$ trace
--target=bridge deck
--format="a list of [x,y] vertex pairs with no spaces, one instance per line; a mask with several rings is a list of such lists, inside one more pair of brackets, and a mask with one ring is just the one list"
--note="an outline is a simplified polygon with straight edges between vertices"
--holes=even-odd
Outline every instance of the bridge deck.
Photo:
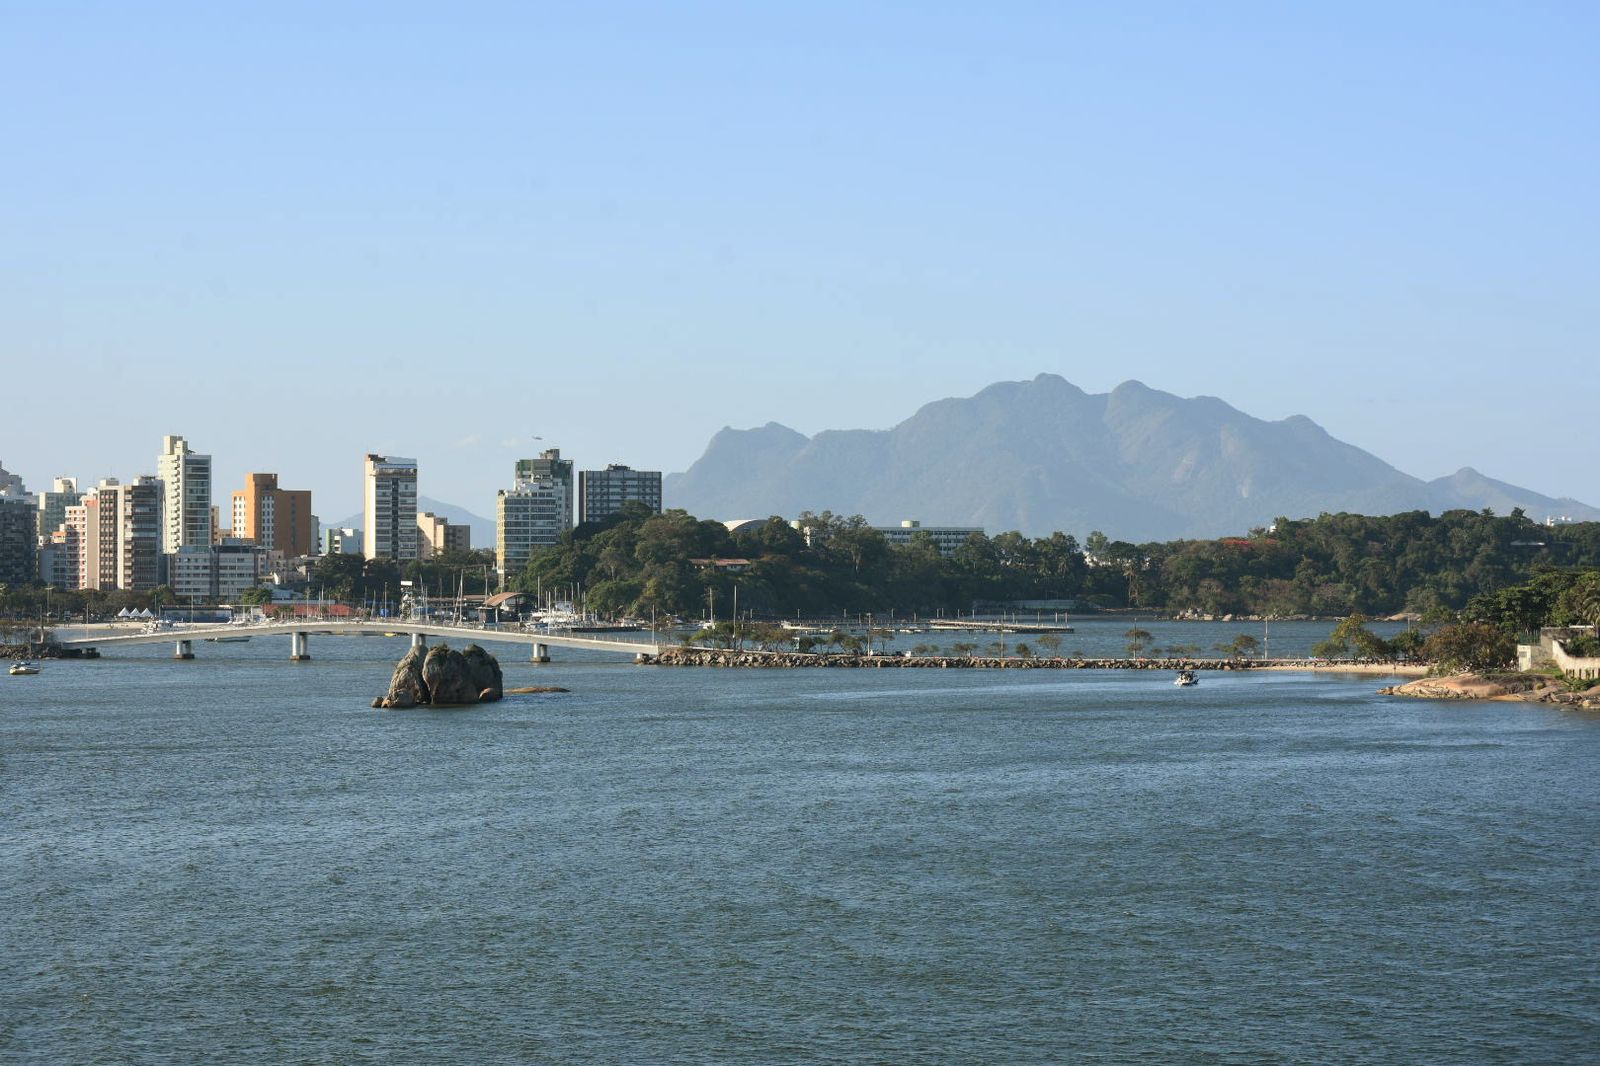
[[62,636],[58,643],[67,648],[95,648],[205,640],[217,637],[258,637],[300,634],[327,636],[409,636],[413,634],[481,643],[503,643],[589,649],[631,654],[656,654],[664,645],[556,633],[410,622],[302,620],[251,625],[188,625],[181,628],[146,632]]

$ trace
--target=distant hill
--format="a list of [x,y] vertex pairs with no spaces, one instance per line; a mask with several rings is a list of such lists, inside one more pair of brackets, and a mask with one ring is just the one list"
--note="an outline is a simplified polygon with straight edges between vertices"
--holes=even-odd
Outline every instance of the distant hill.
[[[495,522],[473,513],[459,506],[423,496],[418,496],[418,512],[431,512],[444,518],[453,524],[465,524],[471,527],[471,544],[474,549],[493,548],[495,544]],[[364,516],[358,513],[325,525],[329,528],[339,528],[343,527],[362,528]]]
[[1108,394],[1088,394],[1057,375],[1043,374],[1030,381],[996,383],[972,397],[933,401],[890,430],[831,430],[809,437],[776,423],[749,430],[722,429],[688,471],[664,479],[665,503],[699,516],[723,519],[795,515],[806,510],[863,515],[878,525],[915,517],[926,524],[979,525],[992,532],[1017,529],[1031,535],[1100,529],[1112,537],[1138,541],[1226,535],[1269,524],[1276,516],[1305,517],[1340,511],[1378,515],[1402,511],[1492,507],[1499,514],[1519,506],[1537,520],[1550,513],[1600,521],[1600,510],[1570,499],[1554,499],[1486,477],[1470,469],[1430,482],[1408,475],[1353,445],[1339,441],[1303,415],[1272,422],[1252,418],[1213,396],[1184,399],[1129,380]]

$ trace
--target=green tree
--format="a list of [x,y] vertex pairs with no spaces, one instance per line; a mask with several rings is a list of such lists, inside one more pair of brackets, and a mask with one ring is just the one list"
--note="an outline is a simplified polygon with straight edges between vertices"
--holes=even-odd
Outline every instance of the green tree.
[[1423,656],[1445,671],[1485,672],[1507,668],[1515,662],[1516,646],[1513,637],[1499,626],[1469,622],[1445,626],[1431,636],[1423,647]]
[[1143,652],[1149,645],[1152,639],[1152,634],[1147,630],[1135,626],[1125,631],[1123,635],[1127,642],[1126,649],[1129,656],[1133,658],[1140,658]]
[[1354,657],[1367,658],[1390,658],[1391,652],[1389,644],[1366,628],[1369,618],[1361,613],[1355,613],[1344,619],[1333,631],[1328,638],[1313,647],[1312,654],[1317,657],[1330,659]]

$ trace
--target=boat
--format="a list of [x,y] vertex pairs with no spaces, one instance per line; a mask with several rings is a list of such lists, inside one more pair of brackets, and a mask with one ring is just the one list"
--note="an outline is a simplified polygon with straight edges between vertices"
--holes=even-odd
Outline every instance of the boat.
[[1198,684],[1198,680],[1194,671],[1185,669],[1179,671],[1177,677],[1173,684],[1180,687],[1191,687]]
[[14,676],[20,676],[37,675],[41,673],[41,667],[36,663],[28,661],[17,661],[12,664],[8,670],[8,674]]
[[219,643],[237,643],[248,642],[251,638],[248,636],[225,636],[205,638],[208,642]]

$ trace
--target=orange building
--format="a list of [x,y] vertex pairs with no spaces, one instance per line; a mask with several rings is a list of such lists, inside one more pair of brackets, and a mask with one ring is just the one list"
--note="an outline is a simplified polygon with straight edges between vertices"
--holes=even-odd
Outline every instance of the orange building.
[[234,538],[242,538],[291,558],[313,554],[311,496],[310,490],[284,490],[279,488],[276,473],[248,473],[245,488],[232,494],[232,529]]

